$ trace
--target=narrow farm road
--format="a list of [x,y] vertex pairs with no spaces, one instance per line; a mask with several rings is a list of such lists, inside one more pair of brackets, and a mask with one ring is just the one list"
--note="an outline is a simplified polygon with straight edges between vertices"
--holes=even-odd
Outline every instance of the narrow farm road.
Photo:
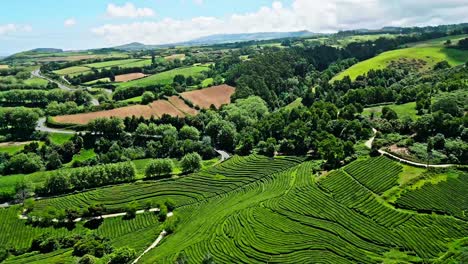
[[[155,241],[140,255],[131,263],[133,264],[137,263],[143,256],[144,255],[148,252],[156,247],[161,241],[167,233],[165,230],[162,230],[162,231]],[[172,211],[167,214],[167,217],[172,217],[173,215]]]
[[44,117],[38,120],[35,130],[47,133],[52,133],[71,134],[76,134],[76,131],[69,130],[59,129],[50,128],[46,126],[46,118]]
[[[377,151],[382,155],[386,156],[397,161],[413,166],[427,168],[446,168],[458,166],[455,164],[441,164],[437,165],[427,164],[415,162],[401,158],[395,155],[381,149]],[[365,142],[365,146],[370,149],[372,148],[373,141],[375,140],[375,136],[377,132],[376,128],[372,128],[373,132],[373,135],[369,140]]]
[[231,157],[226,151],[221,150],[217,150],[215,149],[216,152],[221,155],[221,159],[220,162],[223,162]]
[[387,152],[383,150],[379,150],[379,153],[393,159],[406,164],[418,167],[429,168],[446,168],[458,166],[454,164],[442,164],[436,165],[430,164],[426,164],[415,162],[401,158],[397,156]]
[[370,149],[372,148],[373,140],[374,142],[377,131],[375,128],[372,128],[373,132],[373,136],[367,141],[365,142],[365,146]]
[[[126,213],[116,213],[114,214],[108,214],[95,217],[87,218],[77,218],[72,222],[80,222],[86,220],[106,219],[111,218],[121,217],[126,215]],[[158,208],[152,208],[148,210],[140,210],[136,211],[136,214],[142,214],[146,212],[158,212],[161,210]],[[28,219],[27,215],[23,214],[22,214],[17,217],[22,220],[26,220]],[[169,217],[173,215],[173,214],[174,213],[170,212],[166,215]],[[51,220],[55,222],[59,221],[56,219]]]
[[[40,69],[37,69],[31,72],[31,74],[35,77],[47,80],[48,81],[57,84],[60,89],[67,91],[71,91],[75,90],[75,89],[65,85],[61,83],[46,77],[45,76],[41,74]],[[99,106],[100,104],[98,100],[94,98],[91,100],[91,104],[95,106]],[[62,77],[62,79],[68,83],[70,83],[66,79]]]

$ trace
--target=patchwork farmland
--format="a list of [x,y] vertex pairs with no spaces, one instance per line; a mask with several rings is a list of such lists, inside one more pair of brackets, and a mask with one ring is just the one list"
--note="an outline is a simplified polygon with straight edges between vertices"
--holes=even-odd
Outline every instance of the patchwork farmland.
[[[122,118],[134,116],[148,118],[152,116],[159,118],[166,114],[175,117],[183,117],[187,115],[195,115],[199,112],[197,110],[187,105],[183,100],[176,96],[172,96],[167,100],[158,100],[148,105],[134,105],[110,110],[78,114],[58,116],[52,118],[53,122],[61,124],[71,124],[86,125],[91,121],[98,118],[106,118],[115,117]],[[222,105],[229,104],[231,100],[231,96],[234,92],[236,88],[226,85],[221,85],[195,91],[181,93],[180,96],[186,100],[188,100],[196,106],[207,109],[212,105],[216,106],[218,108]]]

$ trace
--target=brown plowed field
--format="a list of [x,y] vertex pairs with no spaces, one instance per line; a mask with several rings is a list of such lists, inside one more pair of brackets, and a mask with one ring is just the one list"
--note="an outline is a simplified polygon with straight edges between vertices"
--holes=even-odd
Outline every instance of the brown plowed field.
[[172,104],[165,100],[157,100],[149,105],[151,108],[154,116],[156,116],[160,117],[164,114],[168,114],[174,117],[183,117],[186,115],[185,114],[172,105]]
[[[65,124],[75,124],[84,125],[97,118],[106,118],[115,117],[124,118],[128,116],[130,117],[134,115],[138,117],[150,118],[151,116],[160,117],[165,114],[175,117],[183,117],[186,115],[194,115],[198,114],[198,111],[188,106],[183,100],[176,96],[171,96],[168,101],[164,100],[158,100],[148,105],[135,105],[103,111],[70,115],[52,117],[54,122]],[[213,104],[218,108],[222,105],[230,103],[230,98],[236,89],[227,85],[222,85],[200,90],[188,92],[180,94],[186,99],[203,108],[208,108]]]
[[129,74],[124,74],[115,76],[115,81],[118,82],[125,82],[133,80],[140,79],[146,77],[146,75],[142,73],[131,73]]
[[95,119],[100,118],[105,118],[116,117],[123,118],[134,115],[138,117],[142,116],[143,117],[148,119],[152,116],[156,117],[160,117],[165,114],[168,114],[175,117],[182,117],[186,115],[180,111],[167,101],[163,100],[159,100],[154,102],[149,105],[136,105],[109,110],[96,112],[68,115],[53,117],[53,120],[58,123],[67,124],[74,124],[85,125]]
[[133,105],[135,106],[130,106],[103,111],[95,112],[70,115],[58,116],[52,119],[56,122],[66,124],[78,124],[83,125],[87,124],[91,121],[98,118],[103,118],[118,117],[123,118],[134,115],[137,116],[142,116],[145,118],[150,118],[152,114],[151,108],[147,105]]
[[212,104],[219,109],[222,105],[231,103],[231,95],[235,92],[235,88],[228,85],[219,85],[221,86],[216,86],[200,90],[185,92],[181,94],[182,97],[192,102],[193,104],[205,109],[209,108]]
[[184,113],[188,115],[192,115],[193,116],[198,114],[198,112],[196,109],[192,108],[189,106],[181,99],[177,96],[173,96],[169,98],[169,102],[173,105],[178,109]]

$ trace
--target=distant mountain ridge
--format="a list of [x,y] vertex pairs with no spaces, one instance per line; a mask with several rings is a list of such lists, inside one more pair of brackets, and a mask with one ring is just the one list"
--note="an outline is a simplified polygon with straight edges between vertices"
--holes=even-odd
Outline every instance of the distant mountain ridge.
[[261,40],[266,40],[286,38],[311,37],[318,34],[307,31],[298,31],[296,32],[268,32],[250,33],[228,34],[219,34],[211,35],[194,39],[189,41],[169,44],[151,45],[147,45],[137,42],[135,42],[119,46],[113,47],[116,49],[124,50],[128,51],[153,49],[157,48],[173,46],[185,46],[208,45],[230,43],[250,41]]
[[65,52],[61,49],[53,48],[38,48],[34,49],[27,52],[43,53],[58,53]]

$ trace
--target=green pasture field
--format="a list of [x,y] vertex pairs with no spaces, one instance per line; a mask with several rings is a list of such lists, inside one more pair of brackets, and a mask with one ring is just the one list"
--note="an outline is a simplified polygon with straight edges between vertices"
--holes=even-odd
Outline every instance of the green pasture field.
[[[415,102],[412,102],[408,103],[399,105],[395,104],[385,105],[390,108],[396,112],[399,118],[409,117],[413,120],[417,120],[420,116],[417,115],[416,104]],[[364,117],[365,116],[370,117],[373,112],[375,117],[380,117],[381,115],[382,108],[386,106],[377,106],[375,107],[365,108],[363,112]]]
[[84,83],[84,85],[93,85],[99,82],[110,82],[110,78],[102,78],[100,79],[95,80],[88,82]]
[[28,85],[32,85],[47,86],[49,82],[47,80],[40,78],[33,77],[35,78],[31,78],[24,81],[24,83]]
[[66,142],[70,140],[75,135],[70,134],[52,133],[50,133],[49,136],[48,136],[52,143],[56,144],[61,145]]
[[[24,143],[18,144],[16,145],[12,145],[0,146],[0,152],[5,153],[7,153],[11,155],[15,154],[23,150],[25,145],[29,144],[26,142]],[[39,145],[43,145],[44,144],[43,142],[39,142]]]
[[183,75],[186,77],[191,76],[195,76],[203,72],[208,70],[210,68],[203,66],[193,66],[189,67],[179,68],[149,76],[148,77],[123,83],[117,84],[118,87],[143,87],[158,84],[163,84],[161,85],[170,84],[173,82],[173,78],[177,75]]
[[142,96],[139,96],[131,98],[121,101],[123,102],[130,103],[141,103],[142,101]]
[[213,85],[214,81],[214,79],[212,78],[208,78],[204,80],[203,79],[202,84],[201,82],[203,88],[210,87],[208,86]]
[[468,59],[468,51],[447,47],[445,47],[443,43],[448,39],[457,40],[465,36],[452,36],[452,37],[437,39],[413,44],[406,48],[385,52],[373,58],[363,61],[352,66],[348,69],[342,72],[333,78],[332,81],[336,80],[340,80],[346,76],[350,76],[353,81],[357,76],[365,74],[372,69],[382,69],[387,67],[391,61],[395,61],[403,58],[410,59],[415,59],[425,61],[426,65],[420,70],[425,70],[432,69],[436,63],[444,60],[448,61],[450,65],[455,66],[465,63]]
[[74,66],[72,67],[71,67],[55,71],[53,72],[60,75],[62,75],[79,74],[85,72],[90,71],[90,68],[83,66]]
[[142,61],[141,59],[126,59],[122,60],[114,60],[101,62],[89,64],[85,64],[84,66],[90,68],[98,68],[96,69],[105,68],[111,68],[109,67],[124,65],[137,62]]

